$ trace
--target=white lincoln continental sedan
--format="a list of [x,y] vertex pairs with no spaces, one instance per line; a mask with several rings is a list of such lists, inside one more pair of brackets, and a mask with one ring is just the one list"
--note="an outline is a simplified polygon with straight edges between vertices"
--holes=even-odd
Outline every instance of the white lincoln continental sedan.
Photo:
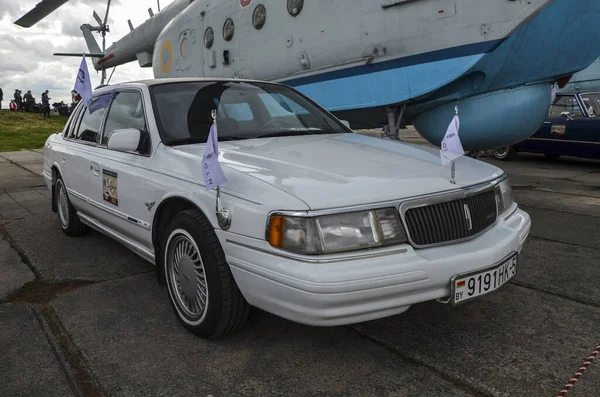
[[[516,206],[507,176],[501,169],[465,156],[456,160],[453,178],[450,168],[442,168],[439,149],[359,135],[301,93],[284,85],[248,80],[204,79],[158,79],[97,88],[87,108],[81,100],[62,132],[49,136],[44,149],[44,179],[52,193],[52,208],[64,233],[74,237],[93,229],[110,236],[156,266],[158,281],[167,287],[174,312],[185,328],[204,338],[216,338],[240,328],[252,306],[296,322],[316,326],[332,326],[366,321],[402,313],[415,303],[433,300],[455,306],[498,290],[516,275],[519,255],[530,230],[530,216]],[[208,189],[204,183],[202,162],[215,112],[218,135],[218,160],[227,181],[216,189]]]

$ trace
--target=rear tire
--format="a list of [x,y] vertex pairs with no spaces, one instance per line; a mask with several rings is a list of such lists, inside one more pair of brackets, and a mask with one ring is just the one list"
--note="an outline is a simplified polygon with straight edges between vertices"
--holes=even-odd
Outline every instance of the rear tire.
[[62,231],[66,234],[73,237],[83,235],[87,233],[89,229],[86,225],[82,223],[77,214],[77,212],[70,202],[68,195],[67,190],[61,175],[58,175],[55,187],[55,197],[57,208],[58,221]]
[[515,158],[517,153],[516,148],[513,146],[509,146],[505,147],[499,148],[492,150],[492,153],[497,160],[506,161],[507,161],[511,160]]
[[249,306],[236,284],[218,239],[210,223],[199,210],[193,209],[180,212],[172,220],[162,236],[161,247],[165,277],[171,305],[179,320],[186,329],[198,336],[209,339],[215,339],[237,330],[243,325],[248,316]]

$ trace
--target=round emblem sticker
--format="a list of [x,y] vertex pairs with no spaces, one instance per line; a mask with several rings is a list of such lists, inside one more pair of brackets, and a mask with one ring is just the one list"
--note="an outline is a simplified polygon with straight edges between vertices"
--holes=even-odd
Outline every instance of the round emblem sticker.
[[240,0],[240,2],[241,8],[245,8],[251,5],[252,1],[253,0]]
[[173,56],[172,55],[172,46],[170,41],[166,40],[161,49],[161,68],[164,73],[167,74],[170,72],[172,61]]

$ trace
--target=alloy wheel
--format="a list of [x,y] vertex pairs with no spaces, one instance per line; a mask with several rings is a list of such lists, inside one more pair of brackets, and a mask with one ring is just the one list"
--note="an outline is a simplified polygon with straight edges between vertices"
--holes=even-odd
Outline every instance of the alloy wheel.
[[188,322],[195,324],[202,322],[206,314],[209,302],[207,278],[204,266],[200,252],[196,244],[190,234],[181,229],[176,229],[170,236],[167,243],[167,254],[165,258],[167,262],[168,275],[171,287],[171,293],[178,309]]

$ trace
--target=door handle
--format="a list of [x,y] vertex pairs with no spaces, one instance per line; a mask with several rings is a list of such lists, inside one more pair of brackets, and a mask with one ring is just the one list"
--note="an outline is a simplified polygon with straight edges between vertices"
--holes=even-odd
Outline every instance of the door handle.
[[92,163],[91,166],[91,170],[93,175],[95,176],[99,176],[100,172],[99,171],[99,167],[97,163]]

